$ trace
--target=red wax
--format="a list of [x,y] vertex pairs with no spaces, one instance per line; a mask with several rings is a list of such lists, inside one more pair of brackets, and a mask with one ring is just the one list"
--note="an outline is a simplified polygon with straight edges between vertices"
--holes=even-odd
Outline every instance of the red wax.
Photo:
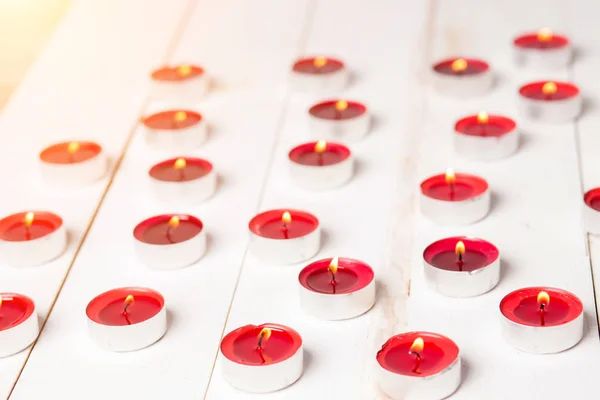
[[550,50],[561,48],[567,46],[569,43],[569,39],[564,36],[553,34],[549,40],[542,41],[538,39],[538,33],[528,33],[530,34],[525,34],[514,39],[514,46],[527,49]]
[[[164,297],[159,293],[151,289],[136,287],[125,287],[123,288],[113,289],[99,295],[90,301],[86,309],[86,313],[89,319],[100,324],[114,326],[125,326],[143,322],[153,317],[161,311],[164,306]],[[125,300],[130,295],[134,297],[134,301],[128,306],[125,313]]]
[[309,110],[309,114],[314,117],[321,119],[332,120],[347,120],[359,117],[366,113],[367,109],[363,104],[353,101],[347,101],[347,108],[339,111],[336,107],[336,103],[341,100],[330,100],[322,102],[313,105]]
[[424,195],[438,200],[449,201],[462,201],[478,197],[488,190],[488,183],[483,179],[474,175],[460,173],[456,173],[453,188],[446,182],[445,174],[436,175],[424,180],[421,184],[421,190]]
[[374,280],[374,273],[370,266],[361,261],[348,258],[338,258],[338,269],[335,275],[335,284],[333,284],[329,266],[332,259],[319,260],[308,265],[302,269],[299,275],[299,282],[305,288],[316,292],[328,294],[345,294],[355,292],[364,288]]
[[455,125],[455,131],[459,133],[471,136],[490,137],[500,137],[513,131],[516,127],[515,121],[506,117],[498,115],[488,115],[488,123],[483,123],[479,122],[477,114],[476,115],[468,116],[457,121]]
[[462,76],[475,75],[487,72],[489,69],[489,65],[487,62],[477,59],[463,58],[467,63],[466,69],[459,71],[453,70],[451,66],[454,61],[459,58],[452,58],[445,60],[439,62],[433,66],[434,71],[441,74],[457,76]]
[[585,193],[584,197],[584,201],[588,206],[597,211],[600,211],[600,188],[594,188]]
[[213,167],[209,161],[199,158],[183,158],[186,162],[186,166],[180,169],[175,168],[175,163],[178,158],[168,159],[153,166],[149,171],[149,176],[160,181],[175,182],[185,182],[194,180],[205,176],[212,171]]
[[337,164],[349,158],[351,153],[348,147],[337,143],[327,142],[325,151],[319,153],[315,151],[316,142],[308,142],[293,148],[289,153],[289,159],[296,163],[308,166],[325,166]]
[[543,93],[542,88],[549,81],[539,81],[526,84],[519,89],[520,96],[535,100],[553,101],[566,99],[576,97],[579,93],[579,88],[571,83],[551,81],[557,85],[557,92],[550,94]]
[[[442,371],[455,362],[459,355],[459,348],[453,341],[443,335],[427,332],[407,332],[391,337],[381,348],[376,357],[379,364],[388,371],[398,374],[419,377],[425,377],[434,375]],[[417,359],[416,355],[410,353],[410,349],[415,340],[419,337],[423,339],[424,343],[423,349],[420,353],[421,358],[419,367],[416,371]]]
[[[561,289],[545,287],[531,287],[516,290],[510,293],[503,298],[500,303],[500,310],[505,317],[518,324],[530,326],[556,326],[564,324],[574,320],[583,312],[583,306],[581,301],[578,297],[571,293]],[[540,307],[537,301],[538,294],[542,291],[548,293],[550,300],[544,311],[544,325],[541,324],[542,319],[541,314]]]
[[320,75],[325,74],[333,73],[338,71],[344,68],[344,64],[342,61],[335,59],[326,57],[326,63],[321,66],[315,65],[315,57],[311,58],[306,58],[300,59],[294,63],[293,67],[293,71],[297,73],[310,74]]
[[[292,357],[300,348],[302,344],[302,339],[298,332],[288,327],[276,324],[267,323],[260,325],[247,325],[239,328],[227,334],[223,339],[220,346],[222,354],[232,361],[241,364],[258,366],[278,363]],[[263,328],[267,328],[271,330],[271,335],[268,340],[264,340],[260,349],[257,347],[259,335]]]
[[0,305],[0,331],[10,329],[20,324],[29,318],[33,314],[35,307],[33,300],[26,296],[13,293],[0,293],[0,297],[3,301]]
[[43,211],[34,211],[34,220],[28,228],[25,223],[25,216],[28,212],[22,212],[10,215],[0,220],[0,239],[6,241],[15,242],[32,240],[41,238],[55,231],[61,227],[63,223],[62,218],[55,214]]
[[[102,151],[102,147],[98,144],[93,142],[62,142],[50,146],[44,149],[39,155],[41,161],[53,164],[70,164],[84,162],[97,156]],[[75,152],[70,152],[68,150],[70,143],[75,143],[79,144],[79,148]]]
[[[165,214],[149,218],[139,223],[134,229],[133,233],[135,238],[140,241],[148,244],[159,245],[168,245],[183,242],[194,237],[202,231],[203,227],[203,223],[197,218],[193,216],[185,214]],[[169,222],[174,215],[180,218],[179,225],[173,228]]]
[[[169,110],[149,115],[143,119],[143,124],[147,127],[153,129],[174,130],[187,128],[197,124],[202,120],[202,115],[194,111],[186,110]],[[179,121],[175,119],[176,113],[184,111],[186,114],[186,118]]]
[[[171,67],[167,66],[156,70],[152,72],[151,76],[153,80],[160,81],[180,82],[192,79],[200,76],[204,74],[204,69],[198,66],[192,65],[178,66]],[[182,69],[186,67],[190,68],[185,72],[187,73],[182,73]]]
[[[318,228],[319,222],[317,218],[313,215],[304,211],[289,209],[274,209],[258,214],[252,218],[248,225],[251,232],[259,236],[271,239],[292,239],[301,237],[310,234]],[[287,211],[291,214],[292,221],[286,224],[286,230],[282,221],[283,213]]]
[[[491,243],[481,239],[460,236],[446,238],[435,242],[431,244],[424,250],[423,257],[428,264],[440,269],[450,271],[460,271],[469,272],[486,267],[498,259],[499,255],[498,249]],[[459,261],[455,251],[456,245],[461,240],[465,246],[465,251],[462,257],[462,262]]]

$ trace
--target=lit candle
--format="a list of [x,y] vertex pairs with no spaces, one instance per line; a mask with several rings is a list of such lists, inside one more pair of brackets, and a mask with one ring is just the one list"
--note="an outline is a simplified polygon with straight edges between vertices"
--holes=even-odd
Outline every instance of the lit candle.
[[514,39],[513,44],[513,49],[516,63],[520,66],[531,67],[537,69],[559,69],[568,65],[572,57],[572,49],[569,40],[566,36],[556,34],[546,27],[536,32],[521,35]]
[[228,333],[223,339],[220,346],[220,351],[223,356],[223,371],[225,379],[234,387],[247,392],[258,393],[265,393],[280,390],[292,384],[301,377],[303,369],[303,354],[302,339],[298,332],[286,326],[268,323],[260,325],[246,325]]
[[136,287],[126,287],[110,290],[99,295],[90,301],[86,309],[86,313],[88,320],[88,327],[91,338],[101,347],[107,350],[118,352],[134,351],[147,347],[159,340],[165,334],[167,327],[165,300],[161,294],[151,289]]
[[301,306],[310,314],[325,320],[339,320],[353,318],[367,312],[375,304],[375,288],[374,273],[371,267],[364,262],[347,258],[335,258],[316,261],[303,268],[299,275]]
[[596,187],[586,192],[583,197],[582,220],[584,229],[591,234],[598,235],[600,234],[600,187]]
[[582,337],[584,320],[583,313],[583,305],[580,299],[572,293],[560,289],[545,287],[530,287],[517,290],[506,295],[500,303],[500,310],[503,316],[503,333],[506,340],[514,347],[524,352],[540,354],[555,353],[563,351],[576,345]]
[[0,359],[17,353],[28,347],[36,338],[39,332],[38,319],[33,300],[26,296],[13,293],[0,293]]
[[103,151],[102,147],[96,143],[84,141],[71,141],[54,144],[41,151],[39,155],[40,165],[40,171],[43,182],[59,186],[70,186],[74,187],[96,181],[106,175],[107,167],[107,158]]
[[330,57],[318,56],[317,57],[303,58],[296,61],[292,68],[292,85],[296,90],[305,91],[322,91],[335,92],[343,90],[347,84],[349,72],[342,61]]
[[366,106],[359,102],[339,99],[320,102],[314,105],[309,109],[310,123],[310,128],[312,133],[321,137],[333,139],[342,139],[348,141],[355,141],[361,139],[368,133],[370,126],[370,116]]
[[341,144],[320,140],[315,142],[305,143],[295,147],[289,152],[289,156],[291,176],[299,186],[309,190],[324,190],[336,188],[343,185],[351,179],[353,174],[353,160],[351,152],[347,147]]
[[515,121],[507,117],[499,115],[490,115],[483,111],[475,115],[471,115],[458,120],[455,125],[453,141],[455,151],[462,156],[469,159],[484,161],[490,161],[502,159],[514,153],[517,149],[519,145],[519,133]]
[[436,90],[442,94],[457,97],[469,97],[482,95],[491,89],[493,85],[493,76],[490,70],[489,64],[482,60],[467,58],[451,58],[439,62],[433,65],[433,85]]
[[180,157],[163,161],[153,166],[149,171],[150,182],[155,196],[165,203],[181,205],[191,205],[199,203],[211,197],[215,192],[217,185],[217,176],[212,164],[208,161],[200,158]]
[[549,123],[562,123],[570,121],[574,119],[580,114],[582,106],[582,98],[578,87],[573,84],[565,82],[547,81],[539,81],[523,85],[519,90],[519,111],[526,117],[535,121]]
[[144,135],[148,144],[152,147],[158,150],[169,150],[173,151],[184,150],[188,150],[199,146],[205,142],[207,138],[207,127],[201,114],[191,110],[183,110],[179,109],[164,111],[149,115],[143,119],[143,127]]
[[204,69],[200,66],[188,64],[183,64],[175,66],[166,66],[151,72],[152,83],[151,96],[153,99],[163,101],[176,100],[185,104],[194,104],[206,96],[209,90],[210,84],[210,78]]
[[251,250],[259,257],[270,261],[274,263],[291,264],[303,261],[315,255],[320,247],[320,232],[318,219],[313,215],[304,211],[288,209],[276,209],[260,213],[253,217],[249,224],[251,235]]
[[133,232],[137,254],[141,261],[150,268],[163,270],[181,268],[197,262],[206,252],[206,233],[202,221],[193,216],[185,214],[165,214],[149,218],[139,223],[135,228]]

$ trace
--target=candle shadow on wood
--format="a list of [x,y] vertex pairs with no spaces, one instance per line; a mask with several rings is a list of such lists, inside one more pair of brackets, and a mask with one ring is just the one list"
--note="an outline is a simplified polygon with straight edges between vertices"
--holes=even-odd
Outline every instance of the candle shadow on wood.
[[[517,156],[521,153],[519,152],[525,151],[531,147],[532,147],[532,144],[535,140],[533,135],[529,133],[522,130],[520,130],[519,143],[516,153],[512,156]],[[510,157],[507,158],[510,159]]]
[[498,287],[502,282],[503,282],[510,278],[514,273],[514,264],[512,260],[501,255],[500,256],[500,279]]
[[329,241],[329,236],[328,232],[324,229],[322,229],[320,235],[320,249],[319,253],[326,247]]
[[597,108],[597,103],[593,100],[589,98],[584,96],[583,99],[582,109],[581,113],[579,117],[586,114],[587,113],[593,113],[598,107]]
[[166,312],[167,324],[167,329],[165,333],[161,339],[159,340],[161,340],[166,336],[167,336],[173,324],[174,316],[172,311],[167,308]]
[[596,315],[593,315],[584,310],[584,326],[582,338],[583,341],[587,335],[593,335],[597,337],[600,336],[600,327],[597,320]]
[[307,351],[306,348],[304,348],[303,353],[303,370],[305,371],[303,374],[307,371],[310,371],[310,367],[313,361],[313,357],[310,351]]
[[469,379],[470,366],[467,358],[462,355],[461,356],[461,382],[457,390],[458,391]]
[[[355,179],[359,177],[364,173],[365,169],[365,164],[364,160],[358,159],[358,158],[354,160],[354,166],[353,175],[352,179]],[[350,180],[349,182],[345,184],[352,184]]]

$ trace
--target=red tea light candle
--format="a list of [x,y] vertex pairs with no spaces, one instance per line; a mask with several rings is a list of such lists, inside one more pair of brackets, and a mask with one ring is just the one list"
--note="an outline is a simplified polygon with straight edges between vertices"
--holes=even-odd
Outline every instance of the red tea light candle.
[[361,139],[368,133],[370,125],[370,116],[366,106],[358,102],[338,99],[325,101],[315,104],[309,109],[310,125],[311,132],[318,137],[335,140],[352,141],[356,141]]
[[473,223],[482,219],[489,213],[491,196],[487,181],[475,175],[460,173],[455,173],[452,169],[448,169],[445,174],[436,175],[426,179],[421,184],[420,206],[422,214],[436,223],[446,225],[460,225]]
[[540,81],[526,84],[519,89],[519,109],[523,116],[533,121],[545,123],[565,123],[574,120],[581,113],[582,105],[582,97],[578,87],[571,83],[550,81]]
[[475,115],[468,116],[456,121],[453,139],[454,149],[460,155],[468,159],[483,161],[495,161],[509,156],[515,152],[519,145],[519,133],[515,121],[507,117],[499,115],[488,115],[486,112],[482,111]]
[[589,190],[585,193],[583,199],[582,220],[584,229],[591,234],[600,235],[600,187]]
[[304,211],[289,209],[275,209],[260,213],[253,217],[249,223],[249,227],[251,234],[251,248],[254,254],[263,259],[274,263],[285,264],[291,264],[300,262],[310,258],[318,252],[320,247],[320,229],[318,219],[313,215]]
[[107,167],[107,158],[103,151],[102,147],[96,143],[84,141],[73,141],[54,144],[41,151],[39,155],[41,177],[44,182],[59,186],[76,186],[89,183],[96,181],[106,175]]
[[535,33],[527,33],[515,38],[513,42],[513,48],[515,61],[518,66],[529,67],[536,69],[559,69],[565,67],[570,63],[572,56],[572,48],[569,40],[566,36],[554,34],[549,28],[544,28]]
[[152,82],[151,97],[156,100],[171,100],[182,101],[188,104],[193,104],[205,97],[209,91],[210,81],[209,77],[204,69],[200,66],[188,64],[183,64],[175,66],[166,66],[153,71],[151,75]]
[[38,319],[33,300],[26,296],[13,293],[0,293],[0,359],[5,357],[18,353],[28,347],[36,338],[39,332]]
[[451,297],[471,297],[480,295],[489,291],[498,284],[500,277],[500,265],[499,250],[493,244],[481,239],[460,236],[446,238],[435,242],[426,247],[423,254],[425,275],[428,285],[440,294]]
[[347,258],[335,258],[320,260],[307,265],[299,274],[300,292],[300,298],[303,309],[310,314],[324,320],[341,320],[353,318],[363,314],[372,308],[375,302],[375,288],[374,273],[371,267],[364,262]]
[[199,113],[189,110],[169,110],[153,114],[148,116],[143,119],[143,127],[144,135],[149,146],[158,150],[176,151],[183,150],[187,150],[198,147],[206,141],[207,137],[207,128],[203,118]]
[[423,332],[407,332],[392,337],[385,343],[377,354],[379,386],[388,396],[395,400],[439,400],[447,397],[456,391],[461,382],[461,363],[458,346],[450,339],[437,333]]
[[439,93],[454,97],[465,98],[479,96],[483,95],[491,89],[493,85],[493,75],[487,62],[481,60],[468,58],[454,58],[441,61],[433,65],[433,86]]
[[330,92],[338,92],[343,90],[346,86],[349,79],[349,72],[342,61],[329,57],[319,56],[317,57],[303,58],[296,61],[292,67],[291,80],[292,87],[296,90],[303,91],[321,92],[325,91]]
[[157,342],[165,333],[167,329],[167,315],[164,298],[160,293],[152,289],[137,287],[125,287],[110,290],[99,295],[90,301],[86,309],[90,336],[99,346],[107,350],[117,352],[124,352],[133,351],[145,348]]
[[349,148],[341,144],[320,140],[315,142],[305,143],[295,147],[289,152],[290,169],[292,177],[300,187],[315,191],[332,189],[343,185],[351,179],[353,174],[353,158]]
[[517,290],[506,295],[500,302],[500,309],[502,316],[503,335],[512,346],[524,352],[538,354],[547,354],[560,352],[575,346],[583,336],[584,319],[582,302],[578,297],[571,293],[561,289],[542,287],[530,287]]
[[190,205],[197,204],[209,198],[214,194],[217,184],[217,177],[212,164],[208,161],[200,158],[180,157],[163,161],[153,166],[149,171],[150,180],[154,194],[159,199],[165,203],[181,205]]
[[202,221],[193,216],[185,214],[165,214],[149,218],[139,223],[133,231],[136,251],[141,261],[151,269],[160,270],[170,270],[188,266],[198,261],[206,253],[206,233]]
[[260,325],[246,325],[228,333],[223,339],[220,346],[220,350],[223,357],[223,371],[225,379],[232,386],[240,390],[253,393],[265,393],[277,391],[289,386],[299,379],[303,370],[303,352],[302,339],[299,333],[288,327],[276,324],[267,323]]
[[13,214],[0,219],[0,253],[3,259],[7,264],[15,266],[28,266],[39,265],[56,258],[65,251],[67,244],[67,235],[62,218],[55,214],[43,211],[30,211]]

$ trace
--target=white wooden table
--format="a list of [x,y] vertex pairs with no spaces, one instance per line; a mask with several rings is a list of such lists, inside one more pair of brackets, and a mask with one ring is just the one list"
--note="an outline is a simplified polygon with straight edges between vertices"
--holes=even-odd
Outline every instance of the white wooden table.
[[[103,0],[78,0],[0,118],[0,179],[3,189],[0,205],[3,214],[29,208],[43,208],[62,214],[71,233],[69,251],[51,264],[21,270],[0,264],[0,291],[16,291],[34,297],[44,329],[34,347],[0,362],[0,395],[15,400],[51,398],[76,399],[386,399],[375,383],[375,352],[389,336],[407,330],[433,330],[451,337],[462,348],[464,379],[454,399],[593,399],[600,367],[600,349],[588,241],[580,227],[581,190],[600,185],[599,91],[600,49],[598,42],[600,5],[587,0],[421,1],[397,0],[219,0]],[[191,62],[204,65],[215,78],[213,93],[197,107],[210,121],[210,141],[191,154],[212,160],[220,176],[218,192],[209,202],[184,210],[169,210],[151,198],[145,173],[149,166],[169,155],[148,150],[136,128],[140,116],[165,105],[148,102],[149,71],[165,62]],[[318,215],[325,232],[323,247],[315,259],[339,255],[362,259],[375,267],[379,294],[375,308],[360,318],[339,322],[322,322],[304,314],[299,305],[296,277],[301,266],[283,267],[258,260],[248,250],[247,222],[257,211],[277,207],[299,207]],[[351,147],[358,159],[357,173],[351,184],[329,193],[311,194],[296,188],[287,175],[287,149],[310,138],[305,110],[320,97],[290,92],[286,82],[292,60],[303,54],[338,55],[353,69],[353,81],[343,97],[364,101],[376,117],[369,137]],[[290,388],[268,395],[249,395],[232,389],[223,379],[218,345],[223,334],[243,324],[276,322],[292,326],[302,334],[306,351],[304,376]],[[536,356],[517,352],[500,338],[498,302],[509,290],[532,285],[553,285],[575,292],[585,304],[586,332],[579,346],[558,355]],[[127,285],[150,286],[164,294],[170,311],[167,336],[149,349],[117,355],[97,348],[88,337],[84,309],[91,298],[106,289]],[[426,288],[422,271],[422,250],[430,241],[456,233],[484,237],[501,248],[503,278],[495,290],[474,299],[445,299]],[[173,272],[151,272],[139,263],[133,251],[132,228],[138,221],[153,214],[172,211],[189,212],[203,219],[210,235],[209,252],[196,266]],[[450,166],[487,177],[495,194],[489,218],[468,227],[439,227],[419,216],[416,193],[420,179]],[[48,143],[72,139],[92,139],[102,144],[113,159],[112,176],[93,186],[68,193],[45,188],[36,178],[36,153]],[[517,155],[494,164],[467,162],[453,154],[450,132],[457,117],[483,110],[516,116],[523,130],[524,139]],[[557,126],[535,125],[519,119],[515,103],[517,85],[533,78],[569,78],[580,84],[588,101],[585,112],[577,123]],[[490,95],[471,101],[451,101],[429,90],[429,67],[435,59],[454,55],[477,56],[490,61],[499,78]],[[568,34],[577,45],[578,57],[570,69],[549,74],[515,69],[509,54],[513,35],[545,26]],[[591,256],[600,257],[600,240],[589,239]]]

